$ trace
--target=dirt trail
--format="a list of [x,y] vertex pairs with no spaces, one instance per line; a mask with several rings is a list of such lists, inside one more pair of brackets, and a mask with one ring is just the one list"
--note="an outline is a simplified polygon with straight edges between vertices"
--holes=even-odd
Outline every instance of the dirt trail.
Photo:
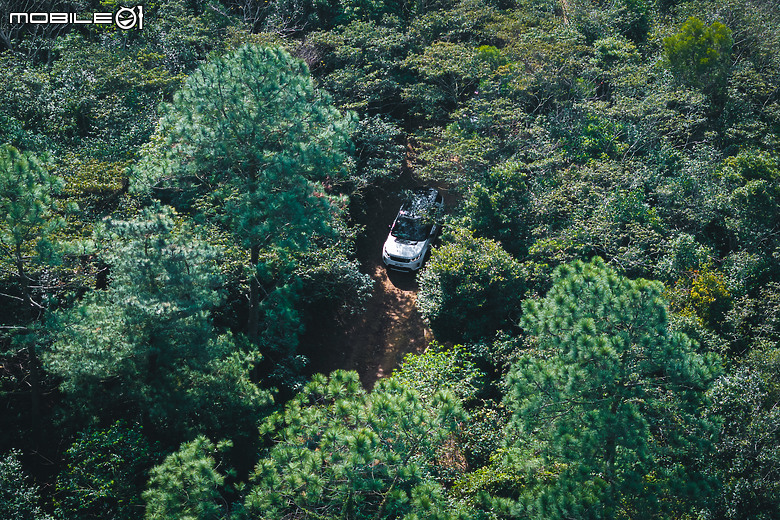
[[571,12],[571,8],[568,0],[561,0],[562,15],[564,23],[567,24],[569,23],[569,13]]
[[390,374],[402,361],[404,354],[412,352],[417,353],[424,351],[432,337],[430,331],[423,321],[415,305],[417,285],[413,274],[388,271],[381,265],[374,265],[371,274],[375,281],[375,290],[367,306],[366,312],[359,316],[345,334],[345,338],[349,353],[345,367],[358,371],[365,388],[372,388],[377,380]]
[[364,312],[350,318],[343,318],[342,323],[316,324],[316,333],[311,328],[304,337],[305,353],[311,360],[310,371],[327,373],[336,369],[354,370],[359,374],[364,387],[370,390],[378,379],[388,376],[400,363],[407,352],[423,352],[433,337],[422,319],[415,305],[416,295],[418,288],[414,273],[387,271],[381,261],[381,249],[388,232],[389,225],[393,222],[401,203],[401,187],[389,191],[379,192],[369,196],[360,203],[366,213],[356,216],[357,222],[365,227],[356,244],[357,256],[364,272],[370,275],[374,281],[374,288]]

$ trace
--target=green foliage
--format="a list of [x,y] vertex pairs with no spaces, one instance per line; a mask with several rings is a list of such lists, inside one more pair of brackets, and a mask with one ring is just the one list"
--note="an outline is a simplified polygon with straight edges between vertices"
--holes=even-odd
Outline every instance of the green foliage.
[[35,290],[31,287],[41,266],[51,262],[55,250],[54,235],[63,225],[62,219],[55,214],[56,205],[53,197],[62,185],[61,179],[48,173],[33,155],[21,153],[7,144],[0,147],[0,216],[0,273],[3,278],[12,277],[18,281],[20,295],[12,298],[24,302],[29,310],[42,309],[44,292]]
[[[296,274],[306,287],[303,297],[307,303],[337,311],[349,315],[361,312],[371,295],[374,284],[374,280],[368,275],[360,272],[358,262],[349,258],[351,252],[345,248],[345,243],[337,240],[310,252],[301,258],[296,269]],[[346,231],[343,236],[348,236]]]
[[540,462],[529,450],[525,451],[502,447],[494,451],[488,463],[463,476],[453,487],[453,495],[472,512],[472,518],[483,520],[494,520],[508,518],[527,518],[531,517],[526,510],[518,510],[517,505],[518,490],[529,486],[536,481],[533,474],[540,473],[539,480],[549,480],[551,472],[542,472]]
[[[147,49],[156,55],[165,69],[180,80],[184,79],[179,75],[189,73],[206,60],[211,52],[222,52],[225,47],[227,33],[235,24],[235,19],[225,15],[222,8],[207,8],[203,3],[181,0],[156,0],[153,5],[148,4],[144,14],[145,18],[144,29],[136,34],[135,46]],[[105,36],[101,38],[105,45],[111,49],[127,46],[127,33],[123,31],[116,31],[109,36]]]
[[322,73],[321,85],[335,96],[334,98],[339,105],[351,109],[364,109],[384,112],[398,118],[406,116],[398,110],[403,79],[401,64],[404,57],[409,52],[412,43],[407,35],[398,29],[398,24],[355,21],[328,32],[312,33],[310,41],[324,52],[319,56]]
[[508,78],[504,87],[504,95],[516,100],[525,111],[532,114],[543,114],[550,109],[567,107],[566,102],[579,97],[580,93],[574,86],[577,79],[592,79],[582,77],[589,72],[587,60],[592,51],[584,42],[582,35],[566,26],[558,26],[553,28],[536,27],[525,30],[520,29],[510,47],[504,51],[510,60],[518,62],[518,66]]
[[452,241],[434,250],[429,261],[419,277],[420,290],[418,294],[417,305],[422,315],[429,323],[436,337],[445,341],[469,341],[491,336],[499,329],[510,328],[524,291],[524,285],[520,265],[493,240],[475,237],[466,231],[459,231],[452,237]]
[[345,20],[373,20],[378,21],[387,15],[391,15],[398,16],[402,15],[404,10],[409,8],[408,2],[400,1],[372,0],[341,0]]
[[[171,434],[181,429],[206,427],[219,430],[243,422],[245,416],[235,413],[240,408],[245,413],[263,408],[269,397],[247,381],[249,362],[258,360],[256,354],[233,354],[238,349],[230,335],[219,335],[211,325],[210,310],[221,301],[217,289],[221,281],[216,271],[216,252],[185,226],[180,228],[171,209],[149,207],[134,221],[108,221],[98,237],[99,242],[112,245],[103,258],[111,268],[111,283],[107,290],[90,292],[75,309],[58,312],[49,327],[57,333],[45,358],[46,368],[63,379],[61,387],[83,413],[100,416],[121,412],[124,416],[152,419],[154,429],[170,429]],[[213,384],[224,389],[223,379],[230,381],[229,390],[220,398],[229,405],[223,409],[212,409],[208,417],[199,418],[200,410],[209,409]],[[228,419],[233,413],[238,422]]]
[[406,354],[400,367],[394,371],[390,379],[415,390],[424,401],[429,401],[438,392],[444,390],[450,391],[462,402],[467,402],[473,399],[478,391],[483,374],[470,359],[469,353],[460,345],[447,350],[435,343],[430,345],[423,354]]
[[337,371],[328,378],[319,374],[281,411],[270,418],[262,430],[272,436],[274,444],[263,454],[255,469],[245,505],[251,515],[271,519],[304,516],[314,518],[346,517],[363,519],[408,518],[448,519],[460,517],[459,512],[452,508],[441,485],[434,478],[442,473],[441,462],[446,459],[447,440],[463,416],[456,398],[448,391],[437,391],[426,404],[417,392],[394,381],[381,381],[370,394],[362,390],[356,373]]
[[[80,31],[70,30],[71,26],[52,24],[60,28],[57,39],[49,39],[45,54],[24,55],[18,52],[4,52],[0,58],[0,143],[7,142],[40,155],[51,154],[49,162],[53,171],[65,181],[64,196],[83,207],[84,213],[72,226],[73,232],[89,235],[91,223],[125,203],[121,195],[127,186],[127,166],[136,159],[138,148],[149,139],[157,123],[157,107],[160,102],[171,97],[189,71],[225,40],[225,26],[232,20],[213,9],[202,9],[195,4],[177,0],[161,0],[145,4],[145,26],[143,31],[114,30],[104,25],[79,25]],[[100,2],[82,2],[69,5],[70,12],[85,13],[118,9],[114,2],[101,7]],[[44,32],[35,29],[35,38],[41,39]],[[47,9],[56,11],[56,2]]]
[[166,457],[160,465],[152,469],[147,490],[142,494],[146,504],[145,520],[220,520],[229,518],[225,500],[221,492],[225,482],[225,472],[218,469],[219,465],[215,458],[219,453],[230,447],[230,443],[223,442],[216,445],[202,435],[182,445],[178,451]]
[[688,337],[670,330],[666,303],[661,299],[662,287],[659,283],[620,277],[598,258],[587,264],[580,261],[556,269],[553,286],[543,300],[526,300],[521,323],[537,347],[518,362],[509,376],[510,405],[516,412],[517,443],[539,442],[542,466],[555,474],[551,481],[526,490],[520,503],[535,515],[547,518],[632,518],[648,510],[674,519],[704,504],[710,490],[702,465],[709,455],[708,440],[712,437],[708,424],[698,418],[698,409],[705,402],[703,392],[719,368],[714,358],[697,355]]
[[647,37],[652,17],[652,1],[646,0],[622,0],[615,2],[600,0],[588,2],[580,0],[572,0],[567,3],[565,8],[580,32],[592,41],[616,33],[626,37],[637,43],[643,42]]
[[777,183],[780,179],[780,163],[774,154],[753,150],[746,150],[724,160],[722,171],[723,178],[729,190],[723,202],[731,210],[725,220],[726,225],[744,248],[750,251],[759,251],[765,254],[775,250],[780,244],[775,237],[775,229],[779,225],[778,208],[780,204],[780,188]]
[[760,351],[773,347],[780,339],[780,283],[772,281],[757,289],[754,296],[744,295],[735,299],[733,306],[728,312],[725,318],[727,333],[731,339],[733,352],[743,354],[753,349]]
[[772,78],[776,76],[779,64],[777,58],[779,17],[777,4],[757,1],[747,3],[725,0],[721,6],[711,6],[710,10],[728,14],[722,21],[733,30],[735,42],[733,51],[734,61],[728,87],[722,124],[730,146],[741,148],[747,143],[768,150],[776,149],[777,133],[775,122],[777,118],[777,104],[771,93]]
[[414,114],[431,119],[441,119],[456,106],[457,102],[464,100],[467,95],[472,94],[478,84],[480,75],[489,69],[493,61],[490,53],[481,51],[467,44],[444,42],[437,42],[424,48],[423,53],[410,55],[404,62],[404,66],[415,73],[420,81],[414,83],[404,89],[402,96],[405,101],[410,104]]
[[621,163],[610,161],[593,161],[586,165],[551,172],[536,181],[529,198],[534,204],[529,208],[534,212],[526,218],[533,224],[530,234],[532,242],[527,252],[535,263],[552,267],[564,262],[602,255],[629,272],[650,275],[646,269],[649,259],[655,259],[662,249],[667,223],[661,218],[662,208],[651,206],[653,188],[656,181],[651,171],[644,170],[641,163]]
[[657,263],[657,273],[662,280],[673,281],[678,279],[687,273],[697,271],[708,264],[713,255],[712,250],[697,242],[695,238],[689,234],[685,233],[681,233],[669,242],[668,251],[661,260]]
[[0,518],[12,518],[20,520],[52,520],[52,517],[45,513],[41,507],[41,499],[38,487],[30,482],[30,478],[24,470],[19,460],[20,452],[12,450],[0,460]]
[[520,257],[527,252],[527,242],[522,239],[530,233],[529,190],[528,168],[524,164],[516,162],[508,162],[491,170],[483,182],[474,184],[471,188],[464,204],[465,224],[476,236],[494,239],[500,242],[503,248],[511,253],[516,257]]
[[[89,42],[72,32],[58,41],[58,50],[68,50],[48,68],[33,67],[23,60],[6,55],[2,90],[6,98],[1,111],[20,121],[27,134],[26,142],[46,151],[52,147],[64,153],[80,147],[82,153],[103,160],[127,159],[131,150],[144,142],[153,131],[156,105],[177,88],[183,76],[166,70],[164,53],[146,48],[118,49]],[[35,135],[49,137],[44,142]]]
[[119,520],[137,518],[138,509],[143,506],[139,500],[146,481],[146,472],[152,463],[154,454],[140,427],[128,426],[122,422],[118,422],[105,430],[91,429],[79,434],[76,440],[65,452],[65,467],[57,479],[56,490],[58,514],[64,518],[78,520],[113,518]]
[[[332,27],[334,19],[342,13],[340,2],[333,0],[274,0],[263,5],[262,25],[266,31],[281,34],[299,34],[320,29],[328,29]],[[247,2],[249,9],[258,9],[258,7]]]
[[674,74],[683,82],[694,87],[699,88],[712,95],[719,93],[723,88],[729,72],[733,42],[731,30],[720,22],[714,22],[708,26],[696,17],[690,17],[681,27],[679,33],[663,39],[664,50]]
[[399,178],[404,157],[403,134],[397,125],[385,118],[374,116],[361,119],[352,137],[355,148],[355,155],[356,169],[354,182],[356,189],[389,183]]
[[[496,4],[495,0],[417,0],[411,3],[410,9],[412,16],[410,20],[409,33],[418,41],[427,47],[439,42],[469,42],[477,46],[488,42],[490,32],[485,30],[487,26],[497,14]],[[459,56],[455,58],[459,61]]]
[[[463,451],[470,468],[486,468],[497,451],[503,447],[505,439],[505,431],[511,415],[505,406],[490,400],[484,400],[471,407],[468,411],[469,417],[461,437]],[[468,475],[463,477],[468,480]]]
[[602,119],[597,116],[589,114],[585,118],[582,128],[577,131],[569,152],[576,162],[583,163],[593,159],[605,160],[618,158],[629,148],[622,140],[624,129],[621,124]]
[[459,123],[452,123],[442,130],[433,130],[426,135],[420,154],[420,162],[425,165],[421,167],[421,175],[427,180],[443,182],[466,186],[475,179],[479,179],[485,175],[490,165],[496,158],[496,152],[495,143]]
[[720,432],[715,460],[711,461],[711,468],[720,479],[724,488],[713,508],[725,519],[744,518],[766,519],[772,518],[780,501],[780,450],[778,444],[780,433],[780,413],[777,406],[780,393],[777,376],[780,369],[780,354],[775,347],[762,350],[756,349],[745,364],[739,367],[731,374],[722,376],[711,389],[713,404],[709,411],[720,423]]

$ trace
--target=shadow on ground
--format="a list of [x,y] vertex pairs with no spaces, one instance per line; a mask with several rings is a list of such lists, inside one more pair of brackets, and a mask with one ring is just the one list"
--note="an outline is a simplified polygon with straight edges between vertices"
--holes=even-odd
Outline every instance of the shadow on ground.
[[370,390],[378,379],[388,376],[400,363],[406,353],[418,353],[424,351],[432,338],[430,331],[423,321],[415,305],[416,295],[418,289],[415,274],[386,270],[381,261],[381,250],[389,228],[400,207],[402,190],[416,186],[410,179],[390,191],[380,191],[366,195],[357,204],[358,208],[353,213],[358,224],[365,227],[356,242],[357,256],[363,271],[374,279],[374,289],[364,311],[354,316],[345,316],[340,319],[341,323],[311,324],[302,340],[301,351],[311,360],[309,373],[328,373],[336,369],[354,370],[359,374],[364,387]]

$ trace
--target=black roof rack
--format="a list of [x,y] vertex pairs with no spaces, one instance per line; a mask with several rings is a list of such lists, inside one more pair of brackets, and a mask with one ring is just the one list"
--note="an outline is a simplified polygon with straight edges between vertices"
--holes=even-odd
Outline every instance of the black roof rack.
[[435,188],[427,188],[424,187],[411,190],[411,196],[401,205],[400,214],[411,218],[419,218],[426,208],[430,207],[435,201],[436,196],[438,192]]

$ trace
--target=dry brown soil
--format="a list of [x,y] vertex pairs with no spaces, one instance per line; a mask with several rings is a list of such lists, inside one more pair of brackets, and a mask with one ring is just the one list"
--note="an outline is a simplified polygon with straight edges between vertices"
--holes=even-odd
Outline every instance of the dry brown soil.
[[431,339],[431,332],[422,319],[415,305],[417,286],[414,274],[388,271],[381,265],[374,265],[371,274],[375,281],[375,289],[364,313],[356,319],[345,332],[345,344],[348,348],[348,356],[344,367],[359,372],[364,387],[371,388],[377,380],[390,374],[394,368],[398,366],[406,353],[418,353],[424,351]]
[[363,271],[374,279],[373,292],[363,311],[357,315],[341,317],[340,322],[327,325],[318,324],[315,331],[310,328],[303,339],[304,353],[312,360],[308,371],[328,373],[336,369],[354,370],[358,372],[364,387],[371,389],[377,380],[390,374],[399,364],[406,353],[418,353],[424,351],[432,338],[430,330],[423,321],[415,305],[418,287],[415,274],[385,270],[381,260],[381,249],[391,224],[401,204],[401,189],[412,186],[411,180],[407,186],[396,187],[390,190],[369,195],[358,205],[364,210],[356,217],[357,223],[364,226],[364,232],[358,237],[356,250]]

